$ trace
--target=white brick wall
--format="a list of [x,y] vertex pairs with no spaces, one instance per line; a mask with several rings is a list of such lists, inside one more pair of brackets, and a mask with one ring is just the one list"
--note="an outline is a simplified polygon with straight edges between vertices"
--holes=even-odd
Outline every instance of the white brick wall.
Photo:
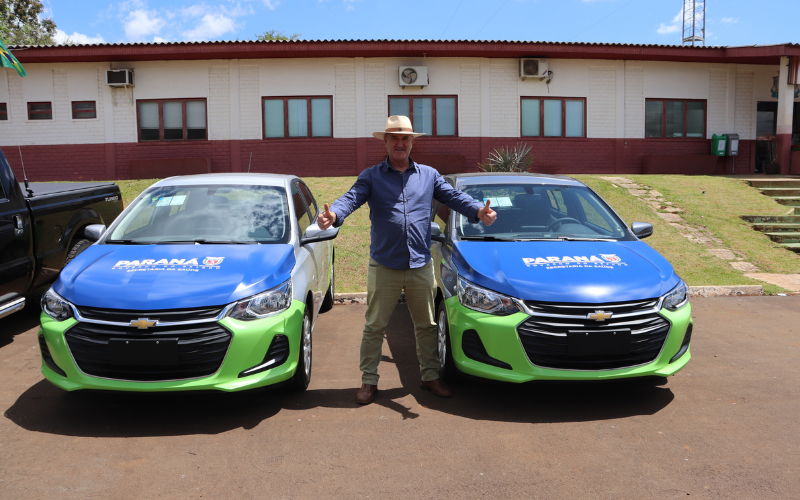
[[644,75],[643,68],[639,67],[626,67],[625,72],[625,138],[644,138]]
[[136,128],[136,117],[134,103],[131,101],[133,89],[110,87],[109,89],[112,95],[114,123],[114,130],[116,142],[121,143],[138,142],[138,134]]
[[462,64],[460,67],[460,92],[458,98],[458,128],[459,136],[464,137],[479,137],[481,132],[481,76],[479,64]]
[[351,138],[356,137],[356,108],[355,63],[337,64],[335,70],[334,118],[334,137],[341,138]]
[[610,138],[615,137],[616,129],[616,67],[592,66],[589,71],[589,93],[587,101],[587,137]]
[[519,137],[520,133],[519,103],[520,99],[518,87],[518,63],[505,61],[491,62],[491,76],[490,80],[491,92],[491,111],[490,124],[491,130],[490,137]]
[[262,117],[261,106],[261,101],[259,93],[259,70],[258,66],[252,65],[242,65],[240,68],[240,77],[239,81],[240,93],[240,131],[242,140],[258,139],[262,139],[262,132],[261,121]]
[[735,94],[735,109],[734,116],[735,132],[740,135],[740,140],[750,140],[755,139],[755,132],[754,119],[756,112],[756,105],[753,95],[753,86],[754,72],[749,71],[736,73]]
[[[73,120],[68,89],[68,69],[53,69],[52,74],[53,96],[52,104],[53,120],[28,120],[26,103],[23,92],[23,79],[14,72],[5,71],[9,89],[8,120],[0,123],[0,145],[23,145],[40,144],[44,145],[63,144],[96,144],[105,142],[104,103],[102,99],[96,100],[97,118]],[[97,75],[94,82],[100,88],[100,80]],[[100,74],[95,68],[95,75]]]
[[229,66],[211,66],[208,68],[209,76],[209,86],[207,108],[208,136],[210,140],[230,140],[230,75]]
[[728,73],[727,69],[710,69],[709,86],[708,113],[707,121],[708,125],[707,133],[709,137],[714,134],[726,134],[727,118]]
[[365,63],[365,103],[366,115],[365,120],[367,136],[370,137],[372,132],[379,131],[384,129],[388,112],[388,102],[385,89],[386,76],[385,73],[385,65],[381,63]]

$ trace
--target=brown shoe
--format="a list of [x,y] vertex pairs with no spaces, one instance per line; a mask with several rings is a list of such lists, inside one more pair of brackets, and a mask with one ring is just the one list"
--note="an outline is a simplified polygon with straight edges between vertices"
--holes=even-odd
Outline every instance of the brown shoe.
[[448,387],[443,383],[441,379],[435,379],[430,381],[421,381],[420,386],[421,388],[430,392],[436,396],[444,398],[448,398],[452,397],[452,393]]
[[372,402],[377,391],[377,385],[363,384],[357,394],[357,402],[363,405],[368,404]]

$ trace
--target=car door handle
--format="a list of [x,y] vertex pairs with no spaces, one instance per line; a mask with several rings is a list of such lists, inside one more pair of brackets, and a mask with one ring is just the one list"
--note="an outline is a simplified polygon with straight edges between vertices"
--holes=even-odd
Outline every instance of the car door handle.
[[19,215],[15,215],[14,220],[15,234],[19,235],[23,232],[23,228],[24,228],[22,219]]

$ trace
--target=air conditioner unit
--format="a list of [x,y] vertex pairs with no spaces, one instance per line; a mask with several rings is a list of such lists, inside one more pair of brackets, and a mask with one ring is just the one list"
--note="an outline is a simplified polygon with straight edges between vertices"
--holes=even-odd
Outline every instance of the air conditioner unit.
[[399,84],[401,87],[414,86],[425,86],[429,84],[429,80],[426,66],[401,66],[399,69]]
[[528,77],[535,78],[542,80],[547,77],[548,69],[548,64],[547,59],[529,58],[520,58],[520,76],[523,80]]
[[129,69],[119,69],[115,70],[106,70],[106,84],[113,87],[124,87],[133,86],[133,71]]

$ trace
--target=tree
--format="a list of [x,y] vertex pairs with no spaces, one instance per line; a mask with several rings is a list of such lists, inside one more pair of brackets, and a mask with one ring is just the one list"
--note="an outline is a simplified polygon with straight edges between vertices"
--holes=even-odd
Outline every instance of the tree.
[[303,35],[295,33],[290,36],[284,35],[284,31],[278,31],[273,29],[266,31],[262,34],[256,35],[258,41],[283,41],[296,40]]
[[55,44],[54,37],[56,30],[56,24],[53,20],[48,18],[40,19],[40,15],[44,9],[43,3],[39,0],[0,0],[0,38],[8,45],[50,45]]

